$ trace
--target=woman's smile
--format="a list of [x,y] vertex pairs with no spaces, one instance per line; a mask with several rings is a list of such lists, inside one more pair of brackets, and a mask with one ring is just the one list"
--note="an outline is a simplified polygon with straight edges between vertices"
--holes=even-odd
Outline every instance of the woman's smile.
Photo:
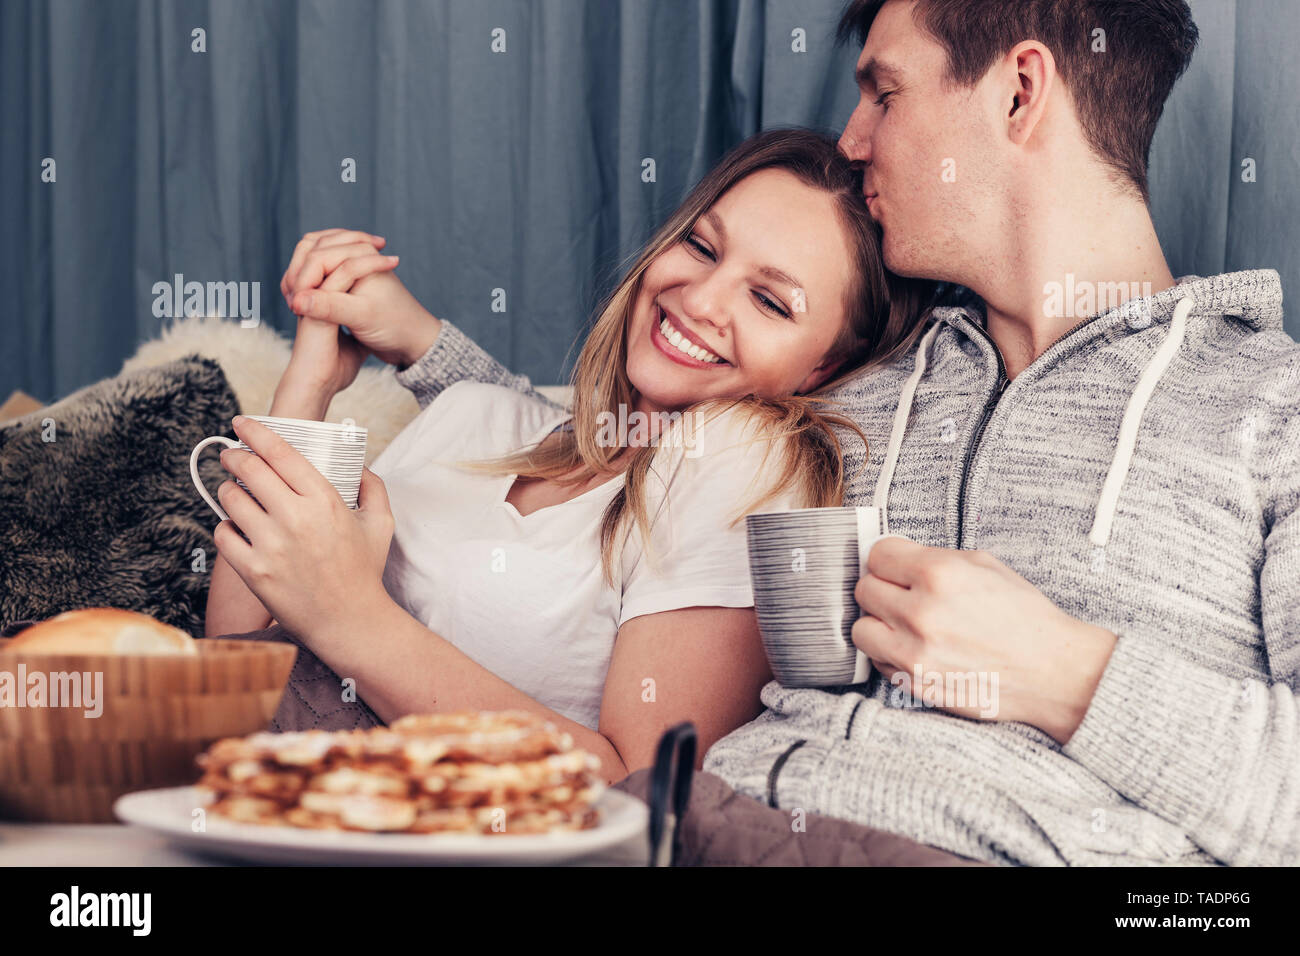
[[650,325],[651,340],[659,350],[672,360],[687,367],[712,369],[732,367],[730,363],[710,351],[696,340],[674,317],[656,304]]

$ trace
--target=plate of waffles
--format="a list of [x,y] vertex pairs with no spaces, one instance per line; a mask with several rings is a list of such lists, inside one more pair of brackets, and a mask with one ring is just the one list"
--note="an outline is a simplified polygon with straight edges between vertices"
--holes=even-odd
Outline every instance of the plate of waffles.
[[113,808],[120,820],[160,834],[193,850],[260,863],[325,865],[543,864],[577,860],[620,848],[614,855],[631,863],[644,854],[649,810],[640,799],[605,786],[596,756],[575,747],[571,736],[550,722],[521,710],[407,716],[386,727],[349,731],[264,732],[216,741],[198,760],[203,775],[195,786],[137,792],[120,797]]

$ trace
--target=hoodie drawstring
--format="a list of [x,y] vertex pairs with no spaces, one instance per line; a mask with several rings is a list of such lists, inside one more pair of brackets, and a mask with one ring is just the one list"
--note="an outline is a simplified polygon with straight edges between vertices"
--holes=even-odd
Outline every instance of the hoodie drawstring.
[[1146,405],[1164,372],[1180,347],[1184,337],[1187,317],[1195,303],[1190,296],[1179,301],[1174,311],[1169,331],[1160,346],[1147,364],[1127,404],[1121,425],[1113,459],[1102,489],[1089,539],[1095,546],[1104,547],[1108,541],[1121,490],[1131,464],[1138,430]]
[[[1179,300],[1172,317],[1169,332],[1145,368],[1126,406],[1110,467],[1099,498],[1089,539],[1095,546],[1104,547],[1108,541],[1120,493],[1132,461],[1138,431],[1145,408],[1161,377],[1183,342],[1187,318],[1195,304],[1191,296]],[[926,369],[929,348],[942,323],[936,322],[920,341],[915,368],[902,387],[885,456],[873,496],[873,506],[879,510],[883,534],[889,533],[887,502],[916,389]]]
[[889,492],[917,386],[926,369],[928,350],[942,323],[936,321],[929,331],[923,336],[919,345],[915,369],[905,382],[901,390],[888,445],[873,497],[873,506],[879,511],[881,522],[881,534],[889,534],[887,504]]

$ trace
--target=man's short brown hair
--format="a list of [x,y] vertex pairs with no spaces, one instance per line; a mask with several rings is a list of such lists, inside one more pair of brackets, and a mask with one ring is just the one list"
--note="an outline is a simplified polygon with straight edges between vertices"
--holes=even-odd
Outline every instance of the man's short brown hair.
[[[1023,40],[1038,40],[1052,52],[1060,76],[1071,93],[1084,135],[1103,160],[1137,188],[1144,201],[1148,200],[1147,173],[1150,146],[1166,100],[1174,84],[1189,64],[1199,36],[1186,0],[917,0],[913,13],[916,23],[945,49],[948,60],[947,79],[969,88],[985,75],[997,59]],[[836,34],[839,43],[855,40],[859,46],[864,45],[872,23],[885,0],[851,0],[841,17]]]

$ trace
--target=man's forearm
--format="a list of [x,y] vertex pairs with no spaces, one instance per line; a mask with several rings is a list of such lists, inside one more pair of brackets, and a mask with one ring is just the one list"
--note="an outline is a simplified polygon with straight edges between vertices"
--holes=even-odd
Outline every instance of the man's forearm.
[[1116,635],[1105,629],[1072,619],[1070,629],[1061,637],[1059,666],[1052,687],[1039,703],[1039,717],[1031,722],[1063,745],[1068,742],[1084,718],[1117,641]]
[[397,367],[397,371],[405,371],[429,351],[436,342],[442,329],[442,320],[430,316],[432,321],[421,325],[413,335],[411,341],[404,347],[401,363]]
[[1190,839],[1216,858],[1231,865],[1295,865],[1300,862],[1300,714],[1294,693],[1285,682],[1234,678],[1193,661],[1158,642],[1121,634],[1084,718],[1062,751],[1137,805],[1185,828]]
[[427,349],[405,368],[398,370],[395,380],[412,392],[421,408],[427,407],[445,388],[460,381],[473,381],[504,386],[531,396],[547,404],[555,404],[535,390],[527,376],[513,374],[451,322],[442,319]]

